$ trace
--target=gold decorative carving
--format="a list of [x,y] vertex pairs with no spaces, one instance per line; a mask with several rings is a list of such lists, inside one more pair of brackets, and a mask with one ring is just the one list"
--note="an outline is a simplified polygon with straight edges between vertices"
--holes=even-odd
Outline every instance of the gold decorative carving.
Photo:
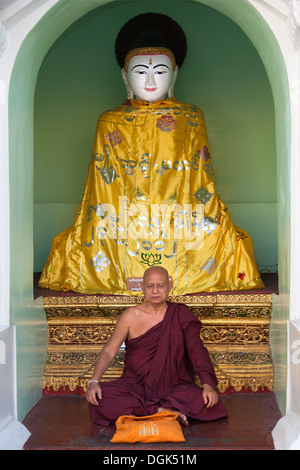
[[249,325],[251,326],[229,325],[227,327],[221,326],[206,326],[202,327],[200,336],[204,343],[208,344],[211,343],[224,343],[247,344],[259,343],[264,342],[268,342],[269,336],[269,329],[262,327]]
[[[207,344],[214,343],[230,343],[241,344],[268,343],[269,339],[269,330],[268,326],[264,324],[245,325],[228,323],[228,325],[220,324],[207,325],[207,323],[202,325],[201,334],[201,339]],[[114,325],[101,324],[99,325],[95,324],[91,325],[82,323],[78,325],[70,324],[65,325],[55,325],[49,324],[49,339],[50,343],[66,344],[102,344],[107,342],[114,329]]]
[[112,333],[114,329],[114,325],[110,326],[106,325],[100,326],[95,325],[91,326],[82,325],[76,326],[49,326],[49,334],[50,342],[53,342],[65,344],[77,343],[82,344],[87,343],[96,344],[101,343],[106,343]]
[[[53,306],[62,307],[75,306],[100,307],[104,306],[109,308],[124,307],[144,302],[144,297],[141,295],[124,296],[120,295],[113,296],[91,295],[58,295],[56,296],[45,296],[43,299],[45,308]],[[272,304],[272,294],[249,294],[244,293],[240,294],[205,294],[181,295],[168,297],[170,301],[178,303],[183,303],[189,306],[206,305],[212,305],[219,304],[226,305],[231,304],[234,306],[242,305],[267,304]]]

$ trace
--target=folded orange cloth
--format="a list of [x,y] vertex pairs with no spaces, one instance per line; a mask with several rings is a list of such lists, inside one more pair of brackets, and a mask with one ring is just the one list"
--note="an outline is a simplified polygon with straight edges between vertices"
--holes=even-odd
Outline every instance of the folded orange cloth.
[[177,413],[165,410],[152,415],[139,417],[130,415],[124,416],[120,416],[116,422],[116,431],[110,442],[115,443],[128,443],[141,442],[145,443],[158,442],[184,442],[185,440],[179,421],[177,419]]

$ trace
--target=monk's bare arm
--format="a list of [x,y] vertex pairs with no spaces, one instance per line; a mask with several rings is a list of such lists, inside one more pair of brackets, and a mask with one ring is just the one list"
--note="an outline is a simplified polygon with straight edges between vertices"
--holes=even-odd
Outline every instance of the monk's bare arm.
[[110,338],[106,344],[103,348],[96,362],[93,374],[91,380],[96,381],[90,383],[86,394],[86,398],[89,403],[96,405],[99,405],[96,396],[97,394],[100,400],[102,397],[102,392],[100,384],[99,386],[99,381],[108,368],[115,356],[120,347],[127,337],[131,321],[132,313],[132,309],[129,308],[122,313]]

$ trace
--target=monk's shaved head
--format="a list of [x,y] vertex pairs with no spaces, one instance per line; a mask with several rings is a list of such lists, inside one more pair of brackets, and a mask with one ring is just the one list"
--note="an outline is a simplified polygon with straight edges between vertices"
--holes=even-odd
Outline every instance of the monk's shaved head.
[[145,283],[148,276],[153,273],[156,273],[164,275],[165,278],[167,283],[169,282],[169,275],[168,271],[164,268],[160,266],[155,266],[148,268],[144,273],[143,278],[143,282]]

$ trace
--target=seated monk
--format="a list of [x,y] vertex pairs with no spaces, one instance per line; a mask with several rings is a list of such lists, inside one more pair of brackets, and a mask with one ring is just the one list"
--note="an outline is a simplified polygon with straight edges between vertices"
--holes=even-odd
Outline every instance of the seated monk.
[[[167,299],[170,291],[169,274],[163,267],[152,267],[145,271],[143,282],[145,302],[129,308],[122,313],[109,340],[102,350],[96,362],[94,371],[86,395],[92,421],[97,424],[107,426],[115,422],[121,415],[147,416],[165,409],[172,410],[178,413],[178,419],[183,425],[188,425],[188,418],[205,421],[226,417],[227,413],[216,392],[217,380],[209,355],[199,336],[201,323],[184,304],[169,303]],[[123,374],[119,379],[111,382],[99,382],[124,341],[126,345],[126,350]],[[195,372],[200,379],[203,389],[195,385]]]
[[185,35],[179,25],[164,15],[147,13],[134,18],[123,26],[116,41],[116,54],[128,92],[128,100],[116,108],[102,113],[99,118],[89,170],[83,195],[72,225],[55,238],[39,282],[40,287],[60,291],[73,291],[92,294],[131,294],[134,289],[131,280],[135,278],[142,278],[145,266],[164,265],[173,279],[172,295],[206,292],[255,289],[264,287],[255,262],[251,238],[247,233],[234,225],[227,207],[216,192],[215,179],[203,112],[198,107],[178,101],[172,94],[178,70],[184,60],[186,49]]

